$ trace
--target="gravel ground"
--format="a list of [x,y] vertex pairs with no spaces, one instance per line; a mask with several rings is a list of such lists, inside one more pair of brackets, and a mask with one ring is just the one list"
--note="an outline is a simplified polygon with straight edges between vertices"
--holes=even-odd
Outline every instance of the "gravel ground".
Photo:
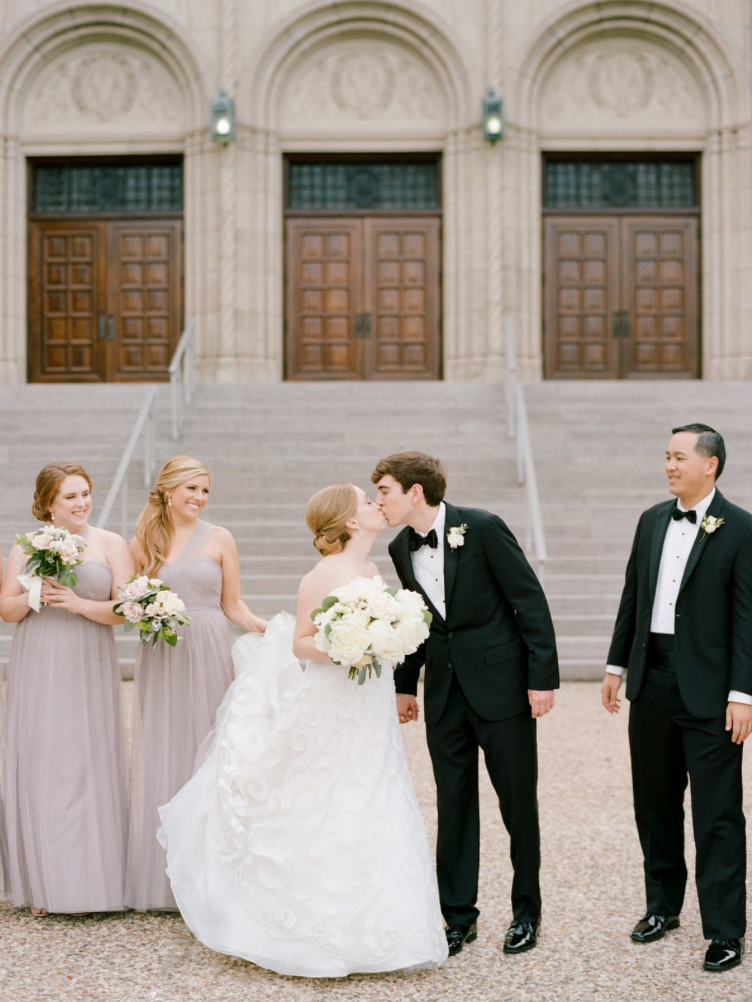
[[[751,959],[727,975],[709,974],[700,970],[705,948],[694,888],[689,888],[680,930],[655,944],[640,947],[629,942],[629,931],[642,914],[641,856],[632,818],[626,711],[612,720],[600,706],[596,683],[565,683],[554,712],[540,723],[540,798],[543,839],[543,928],[538,949],[518,957],[505,957],[500,949],[510,917],[508,843],[490,786],[483,773],[482,795],[483,829],[479,940],[437,971],[415,975],[353,976],[339,981],[280,977],[240,960],[215,954],[194,940],[178,915],[145,914],[33,919],[28,912],[0,903],[0,1001],[60,1000],[96,1002],[244,1002],[251,1000],[365,1000],[390,998],[432,1002],[439,999],[499,1002],[576,1002],[601,999],[610,1002],[653,1002],[657,1000],[750,1000],[752,989],[744,987]],[[431,839],[435,836],[435,793],[422,728],[412,723],[403,729],[418,794],[424,808]],[[748,756],[744,774],[749,782],[752,765]]]

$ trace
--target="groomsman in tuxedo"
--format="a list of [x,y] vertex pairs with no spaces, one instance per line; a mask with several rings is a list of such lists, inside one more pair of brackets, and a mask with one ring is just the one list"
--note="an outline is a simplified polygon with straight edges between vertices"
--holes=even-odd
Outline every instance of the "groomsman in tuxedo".
[[673,428],[665,465],[672,500],[652,506],[639,519],[601,692],[606,710],[617,713],[623,672],[628,669],[626,695],[631,702],[629,724],[635,817],[643,853],[647,903],[646,915],[631,932],[634,942],[650,943],[679,927],[687,877],[684,855],[684,796],[689,776],[696,852],[696,881],[704,934],[710,941],[703,964],[707,971],[725,971],[742,962],[746,921],[746,867],[745,822],[742,804],[742,745],[752,732],[752,514],[728,502],[716,487],[727,457],[722,436],[704,423]]
[[396,670],[397,709],[401,722],[418,719],[417,686],[421,666],[425,664],[425,708],[427,740],[437,787],[438,813],[437,876],[450,956],[477,938],[479,853],[478,751],[481,747],[511,841],[513,920],[505,937],[504,952],[520,953],[536,947],[540,925],[540,839],[537,800],[536,718],[551,710],[559,680],[554,630],[544,592],[512,533],[498,516],[478,509],[459,508],[443,500],[447,482],[441,462],[417,451],[382,458],[371,477],[378,490],[378,503],[389,524],[405,526],[388,547],[402,586],[422,593],[433,615],[429,639]]

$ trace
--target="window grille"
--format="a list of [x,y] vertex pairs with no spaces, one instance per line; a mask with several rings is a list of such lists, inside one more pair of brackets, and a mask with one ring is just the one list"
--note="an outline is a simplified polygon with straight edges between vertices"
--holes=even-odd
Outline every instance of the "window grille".
[[47,214],[122,213],[127,214],[175,213],[183,211],[183,172],[181,163],[164,163],[160,164],[104,165],[35,165],[32,174],[32,212]]
[[624,209],[655,210],[697,208],[698,202],[696,163],[692,160],[650,161],[629,161],[547,160],[544,164],[544,208],[560,210]]
[[295,211],[400,211],[439,210],[440,204],[439,161],[428,161],[366,162],[320,162],[290,161],[289,166],[287,197],[287,209]]

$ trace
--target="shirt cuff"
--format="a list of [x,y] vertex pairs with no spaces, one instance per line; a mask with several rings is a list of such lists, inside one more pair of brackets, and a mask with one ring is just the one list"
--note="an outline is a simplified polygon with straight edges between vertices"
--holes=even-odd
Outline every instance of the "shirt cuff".
[[[622,677],[625,670],[623,667],[607,664],[606,669],[607,673],[613,674]],[[750,699],[751,704],[752,703],[752,699]]]
[[728,698],[728,702],[735,702],[752,705],[752,695],[742,692],[734,690],[730,690]]

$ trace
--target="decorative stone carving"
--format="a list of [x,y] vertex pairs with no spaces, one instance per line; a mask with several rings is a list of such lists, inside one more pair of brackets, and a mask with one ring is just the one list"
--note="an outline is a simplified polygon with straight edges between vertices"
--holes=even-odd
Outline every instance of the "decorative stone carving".
[[32,85],[24,115],[24,135],[87,134],[122,135],[173,132],[181,123],[181,95],[167,68],[148,52],[123,45],[91,44],[67,51],[44,70]]
[[387,123],[392,131],[407,128],[434,132],[443,120],[444,102],[438,82],[429,67],[410,51],[387,41],[351,40],[334,44],[320,51],[292,73],[282,95],[280,116],[282,128],[309,131],[312,123],[320,133],[349,132],[372,129],[380,122]]
[[541,102],[541,123],[544,130],[559,133],[611,134],[615,133],[697,131],[704,127],[704,105],[698,86],[687,67],[670,51],[642,39],[623,37],[592,42],[562,58],[549,75],[543,87]]

